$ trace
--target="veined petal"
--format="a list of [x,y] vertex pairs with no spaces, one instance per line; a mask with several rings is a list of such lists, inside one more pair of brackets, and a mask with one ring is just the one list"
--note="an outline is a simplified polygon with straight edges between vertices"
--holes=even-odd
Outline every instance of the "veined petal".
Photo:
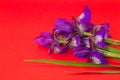
[[57,42],[55,42],[53,46],[54,52],[55,53],[62,53],[67,51],[68,50],[68,46],[59,46],[61,45]]
[[73,47],[77,47],[80,46],[81,43],[79,42],[81,41],[80,38],[81,38],[80,35],[76,35],[78,36],[74,36],[72,39],[71,44]]
[[45,32],[43,32],[39,35],[41,36],[36,37],[34,40],[35,42],[45,47],[50,47],[51,43],[53,39],[53,37],[51,33]]
[[101,29],[105,30],[105,38],[111,38],[111,36],[109,34],[109,24],[107,23],[103,24],[100,24],[95,26],[97,30],[97,31]]
[[91,13],[89,9],[88,10],[88,6],[85,6],[83,11],[78,18],[78,22],[90,22],[91,18]]
[[83,58],[88,57],[89,53],[90,55],[91,50],[89,48],[83,47],[76,47],[72,50],[72,54],[77,57],[79,58]]
[[79,31],[84,32],[82,31],[88,32],[92,32],[93,28],[93,24],[84,22],[80,22],[80,24],[79,22],[77,26],[79,30]]
[[91,58],[93,62],[97,64],[107,64],[106,59],[105,61],[104,55],[96,50],[92,51],[92,53],[90,55],[90,60]]
[[99,47],[106,48],[105,41],[104,42],[105,36],[105,30],[100,29],[100,30],[96,32],[94,36],[95,40],[95,45]]

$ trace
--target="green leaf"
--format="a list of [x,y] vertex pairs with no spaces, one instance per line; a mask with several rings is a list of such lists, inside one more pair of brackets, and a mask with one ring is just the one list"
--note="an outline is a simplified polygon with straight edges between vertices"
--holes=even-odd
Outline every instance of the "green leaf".
[[34,60],[26,60],[24,61],[31,62],[40,62],[47,63],[60,65],[69,66],[75,66],[88,67],[119,67],[120,69],[120,66],[112,65],[107,65],[97,64],[87,63],[79,62],[65,61],[59,60],[55,60],[41,59],[38,59]]
[[75,74],[120,74],[120,71],[114,71],[110,70],[112,71],[104,70],[106,71],[72,71],[68,73]]

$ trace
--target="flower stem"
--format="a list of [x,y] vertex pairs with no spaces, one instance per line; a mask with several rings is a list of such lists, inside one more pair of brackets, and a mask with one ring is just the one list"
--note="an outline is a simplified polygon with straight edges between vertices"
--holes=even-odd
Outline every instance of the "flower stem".
[[[120,41],[118,40],[111,39],[107,38],[105,38],[105,42],[112,45],[116,45],[120,46]],[[93,34],[86,32],[79,32],[82,34],[89,36],[93,36]]]

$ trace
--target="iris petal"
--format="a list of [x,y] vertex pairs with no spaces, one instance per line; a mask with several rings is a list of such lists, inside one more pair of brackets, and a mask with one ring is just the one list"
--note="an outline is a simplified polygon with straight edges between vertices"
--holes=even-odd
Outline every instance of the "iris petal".
[[97,31],[94,36],[95,38],[95,45],[102,48],[106,48],[105,41],[104,42],[105,34],[105,30],[100,29],[100,30]]
[[107,64],[106,60],[104,59],[104,55],[96,50],[94,50],[90,55],[90,57],[94,63],[99,64]]
[[78,18],[78,22],[90,22],[91,18],[91,13],[87,6],[85,6],[83,11]]
[[79,42],[81,41],[80,38],[82,36],[78,35],[76,37],[75,35],[72,39],[71,44],[73,47],[77,47],[80,46],[81,43]]
[[74,28],[70,22],[69,22],[64,18],[60,18],[56,19],[56,20],[54,24],[54,29],[60,31],[66,32],[70,33],[70,32],[74,31]]
[[53,39],[52,34],[47,32],[43,32],[39,35],[41,36],[36,37],[34,40],[35,42],[45,47],[50,47],[51,43],[51,42]]
[[89,48],[83,47],[76,47],[72,50],[72,54],[77,57],[79,58],[83,58],[88,57],[88,56],[90,53],[91,52]]

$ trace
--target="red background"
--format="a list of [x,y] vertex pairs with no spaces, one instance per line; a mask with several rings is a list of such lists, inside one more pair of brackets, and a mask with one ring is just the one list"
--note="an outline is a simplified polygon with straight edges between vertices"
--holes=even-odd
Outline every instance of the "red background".
[[[95,24],[103,23],[108,22],[110,25],[110,33],[112,37],[112,38],[120,40],[120,10],[120,1],[118,0],[59,0],[61,1],[53,0],[13,0],[9,1],[7,0],[3,0],[5,1],[0,1],[0,80],[119,80],[120,74],[85,74],[73,75],[68,72],[71,71],[78,71],[105,70],[119,70],[120,72],[120,69],[108,68],[94,68],[76,67],[72,67],[55,65],[40,63],[32,63],[24,62],[25,59],[45,59],[43,58],[50,59],[56,59],[74,61],[85,61],[74,57],[69,52],[65,54],[55,55],[48,55],[47,53],[47,49],[43,48],[44,47],[39,46],[33,42],[33,38],[40,34],[40,32],[44,31],[48,31],[50,32],[53,26],[53,23],[56,18],[60,17],[64,17],[71,21],[71,16],[75,16],[75,17],[79,16],[85,5],[88,5],[91,10],[92,14],[92,22]],[[109,59],[107,60],[112,64],[116,64],[120,65],[120,61]]]

